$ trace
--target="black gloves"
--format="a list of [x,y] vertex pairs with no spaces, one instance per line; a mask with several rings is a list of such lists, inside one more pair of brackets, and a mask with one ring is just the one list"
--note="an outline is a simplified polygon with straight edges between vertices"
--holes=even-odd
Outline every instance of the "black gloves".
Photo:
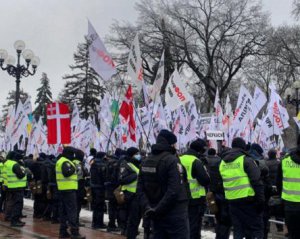
[[156,210],[154,208],[148,207],[147,207],[145,211],[144,216],[148,218],[154,218],[156,214]]

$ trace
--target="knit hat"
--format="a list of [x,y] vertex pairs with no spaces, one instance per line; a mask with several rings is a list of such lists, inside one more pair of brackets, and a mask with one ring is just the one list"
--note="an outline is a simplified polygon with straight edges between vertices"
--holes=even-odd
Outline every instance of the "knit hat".
[[172,145],[176,143],[177,142],[177,138],[176,135],[169,131],[165,129],[164,129],[160,131],[158,135],[158,137],[162,137],[167,141],[169,145]]
[[206,141],[202,139],[197,139],[190,144],[190,149],[194,150],[198,152],[203,153],[206,149],[206,145],[207,147]]
[[232,142],[232,148],[239,148],[245,150],[246,148],[246,144],[244,140],[242,138],[238,137],[236,138],[234,138]]
[[262,148],[259,144],[255,143],[252,144],[250,149],[255,150],[259,155],[263,155],[264,150]]
[[70,146],[68,146],[64,148],[62,154],[62,156],[67,158],[71,160],[73,159],[75,155],[74,155],[76,150],[74,150],[76,149]]
[[84,158],[84,154],[85,155],[83,151],[79,149],[76,149],[75,154],[75,158],[80,161],[82,162]]
[[135,147],[131,147],[127,149],[127,154],[129,157],[133,157],[135,154],[139,152],[139,149]]
[[97,150],[95,148],[91,148],[90,151],[90,155],[94,157],[96,156]]

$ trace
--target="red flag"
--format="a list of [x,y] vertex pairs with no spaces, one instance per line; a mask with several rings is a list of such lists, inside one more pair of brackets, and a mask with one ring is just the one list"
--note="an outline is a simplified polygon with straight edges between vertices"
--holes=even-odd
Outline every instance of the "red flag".
[[71,127],[70,114],[68,106],[65,104],[55,102],[47,105],[47,116],[48,138],[48,144],[70,144],[71,142]]
[[128,122],[130,138],[135,142],[136,142],[136,138],[135,133],[136,125],[134,117],[134,111],[132,89],[131,85],[130,84],[125,95],[125,98],[122,103],[121,107],[119,111],[119,114],[123,116],[126,120],[129,118],[129,122]]
[[120,108],[119,113],[121,115],[127,120],[130,115],[131,112],[130,111],[134,109],[132,108],[131,110],[130,104],[132,104],[133,99],[132,92],[132,88],[130,84],[125,95],[125,99],[124,99]]

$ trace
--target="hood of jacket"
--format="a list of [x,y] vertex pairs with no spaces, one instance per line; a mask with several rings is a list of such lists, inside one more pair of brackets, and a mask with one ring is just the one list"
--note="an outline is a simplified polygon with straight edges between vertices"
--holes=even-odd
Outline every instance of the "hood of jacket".
[[222,160],[224,160],[226,162],[231,162],[235,160],[237,158],[242,155],[247,155],[247,153],[243,150],[239,148],[233,148],[227,151],[222,154]]
[[300,164],[300,147],[298,146],[299,147],[294,150],[290,152],[291,159],[295,162],[295,163]]

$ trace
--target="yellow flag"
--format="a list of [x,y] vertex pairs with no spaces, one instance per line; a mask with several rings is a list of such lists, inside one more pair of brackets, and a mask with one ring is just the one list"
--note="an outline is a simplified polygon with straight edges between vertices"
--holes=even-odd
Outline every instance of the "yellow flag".
[[300,111],[297,116],[297,118],[300,122]]

